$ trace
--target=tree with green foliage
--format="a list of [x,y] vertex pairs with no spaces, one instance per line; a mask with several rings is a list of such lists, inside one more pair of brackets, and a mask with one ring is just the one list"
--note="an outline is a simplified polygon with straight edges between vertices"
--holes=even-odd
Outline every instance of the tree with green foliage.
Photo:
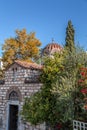
[[78,111],[81,116],[83,112],[81,110],[80,113],[78,110],[81,108],[82,104],[81,93],[80,95],[78,85],[79,73],[79,69],[82,67],[87,66],[87,55],[83,50],[79,50],[79,48],[76,48],[73,52],[69,53],[66,54],[68,55],[65,55],[63,66],[64,66],[63,72],[64,74],[62,77],[58,78],[55,79],[55,81],[52,86],[53,86],[53,92],[57,95],[59,95],[57,99],[57,104],[56,109],[57,107],[56,112],[57,110],[59,114],[58,119],[61,123],[62,122],[64,127],[69,126],[69,123],[72,124],[72,120],[74,119],[78,119]]
[[35,33],[33,32],[32,32],[29,34],[27,34],[26,29],[22,29],[24,30],[16,30],[16,35],[13,39],[13,37],[6,39],[4,44],[2,48],[3,50],[3,54],[2,58],[4,66],[5,67],[6,67],[11,64],[16,60],[18,59],[30,61],[34,60],[34,59],[37,55],[39,51],[39,46],[40,48],[41,42],[35,37]]
[[87,55],[84,51],[80,50],[79,51],[78,48],[73,51],[74,52],[69,53],[65,50],[61,53],[55,53],[53,58],[47,57],[44,62],[44,67],[41,76],[41,80],[43,84],[43,85],[40,91],[35,94],[29,99],[25,100],[25,105],[24,103],[22,114],[25,120],[26,120],[34,124],[45,122],[52,128],[61,124],[62,124],[62,129],[66,128],[64,127],[69,127],[70,130],[70,128],[69,124],[71,124],[73,119],[74,119],[76,112],[75,113],[77,106],[78,108],[77,98],[78,100],[77,92],[78,94],[78,72],[80,67],[87,65]]
[[56,110],[56,96],[52,91],[52,84],[55,80],[56,76],[60,75],[61,74],[60,70],[62,71],[63,67],[62,69],[63,57],[59,55],[61,54],[56,55],[53,59],[48,57],[48,58],[45,59],[44,63],[44,67],[42,71],[41,77],[41,81],[43,84],[43,85],[40,91],[36,93],[31,97],[29,98],[31,99],[26,99],[23,108],[22,114],[25,119],[33,124],[41,123],[45,122],[50,126],[52,127],[55,126],[55,125],[57,121],[56,121],[57,119],[56,118],[57,114],[55,110]]
[[74,48],[75,50],[75,43],[74,39],[75,31],[72,24],[71,20],[69,20],[68,23],[66,30],[66,34],[65,43],[65,47],[67,47],[67,50],[71,52],[73,51]]

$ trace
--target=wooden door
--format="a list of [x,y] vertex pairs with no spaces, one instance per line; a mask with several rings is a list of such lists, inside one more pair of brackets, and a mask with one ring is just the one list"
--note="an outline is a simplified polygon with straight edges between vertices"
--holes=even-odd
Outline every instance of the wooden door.
[[18,126],[18,106],[16,105],[10,105],[9,110],[9,129],[7,130],[17,130]]

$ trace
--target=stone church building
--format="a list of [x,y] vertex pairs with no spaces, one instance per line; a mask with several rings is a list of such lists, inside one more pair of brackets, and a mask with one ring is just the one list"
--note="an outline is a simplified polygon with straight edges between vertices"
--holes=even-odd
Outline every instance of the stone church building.
[[[21,112],[25,97],[29,97],[40,89],[42,85],[39,80],[39,78],[42,68],[42,66],[35,63],[31,63],[23,61],[17,60],[5,70],[5,76],[4,80],[0,80],[0,130],[45,130],[46,128],[45,123],[36,126],[32,126],[28,123],[23,121],[23,120],[20,113]],[[48,44],[47,47],[44,48],[44,52],[46,53],[49,52],[53,53],[53,52],[62,50],[62,48],[61,46],[54,43],[50,44]]]
[[[26,124],[22,121],[20,113],[21,110],[24,102],[24,98],[29,97],[34,93],[38,91],[41,87],[42,85],[39,81],[39,77],[42,66],[35,63],[29,63],[22,61],[16,60],[13,64],[9,66],[5,72],[5,79],[1,81],[0,82],[0,126],[1,130],[39,130],[42,125],[34,127],[29,124],[26,123]],[[42,130],[46,129],[43,126]]]

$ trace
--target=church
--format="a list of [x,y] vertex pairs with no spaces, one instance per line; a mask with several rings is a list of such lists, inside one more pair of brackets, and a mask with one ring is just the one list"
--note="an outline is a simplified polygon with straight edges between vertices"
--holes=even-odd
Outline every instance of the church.
[[[22,118],[20,113],[22,109],[22,107],[24,103],[25,98],[28,97],[28,98],[33,94],[38,91],[39,91],[42,85],[43,84],[39,81],[39,77],[43,68],[42,65],[41,65],[34,63],[25,62],[25,61],[16,60],[15,62],[8,67],[5,71],[5,78],[2,80],[0,80],[0,130],[45,130],[46,128],[45,123],[37,125],[38,126],[33,126],[29,123],[28,122],[24,122]],[[44,48],[44,52],[46,53],[53,54],[53,52],[59,51],[63,48],[60,45],[52,43],[53,44],[49,44]]]

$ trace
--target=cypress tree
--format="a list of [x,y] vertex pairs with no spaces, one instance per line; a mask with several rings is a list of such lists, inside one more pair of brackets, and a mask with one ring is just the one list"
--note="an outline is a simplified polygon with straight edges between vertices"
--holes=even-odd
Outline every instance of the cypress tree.
[[65,46],[68,50],[68,51],[72,52],[75,48],[74,35],[75,32],[71,21],[70,19],[68,22],[68,24],[66,28],[66,34],[65,43],[66,41]]

